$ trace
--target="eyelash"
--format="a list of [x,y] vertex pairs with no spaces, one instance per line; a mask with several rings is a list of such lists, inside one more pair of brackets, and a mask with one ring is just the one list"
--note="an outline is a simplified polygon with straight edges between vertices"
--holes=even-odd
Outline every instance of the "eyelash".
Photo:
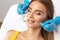
[[[31,12],[30,9],[27,9],[27,12]],[[36,13],[37,15],[41,15],[41,13]]]
[[41,15],[41,13],[36,13],[37,15]]
[[28,8],[27,11],[27,12],[31,12]]

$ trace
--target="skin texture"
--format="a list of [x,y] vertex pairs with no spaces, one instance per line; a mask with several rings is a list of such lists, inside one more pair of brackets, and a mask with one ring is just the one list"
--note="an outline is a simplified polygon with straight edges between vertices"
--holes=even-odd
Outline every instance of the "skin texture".
[[[25,11],[27,11],[26,16],[26,20],[27,18],[26,22],[28,27],[28,30],[23,32],[19,32],[18,36],[17,36],[16,40],[44,40],[44,39],[41,34],[41,31],[42,27],[38,24],[41,22],[45,21],[47,16],[46,11],[46,10],[45,6],[41,3],[37,1],[33,1],[29,6],[27,10]],[[7,35],[6,40],[10,40],[9,39],[15,31],[11,30],[7,33]]]

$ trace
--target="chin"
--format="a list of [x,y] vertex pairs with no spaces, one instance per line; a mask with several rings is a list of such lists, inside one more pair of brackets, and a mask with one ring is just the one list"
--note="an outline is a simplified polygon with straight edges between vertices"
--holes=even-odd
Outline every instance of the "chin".
[[28,24],[28,27],[34,27],[34,25],[32,24]]
[[29,23],[28,26],[30,28],[37,28],[39,27],[32,24],[30,25]]

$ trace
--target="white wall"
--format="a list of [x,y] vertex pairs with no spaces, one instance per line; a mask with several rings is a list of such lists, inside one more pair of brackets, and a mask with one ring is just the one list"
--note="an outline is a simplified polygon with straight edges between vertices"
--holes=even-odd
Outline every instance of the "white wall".
[[7,12],[11,6],[19,2],[20,2],[21,4],[22,0],[0,0],[0,22],[2,22]]
[[58,15],[60,16],[60,0],[53,0],[55,11],[55,16]]

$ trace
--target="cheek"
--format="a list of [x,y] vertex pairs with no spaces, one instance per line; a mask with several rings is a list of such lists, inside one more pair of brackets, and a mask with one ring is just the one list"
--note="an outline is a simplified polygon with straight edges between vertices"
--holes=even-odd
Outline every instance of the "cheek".
[[35,19],[38,23],[39,22],[43,19],[40,17],[36,17],[35,15]]
[[35,20],[38,22],[44,22],[46,20],[46,16],[41,16],[39,17],[35,17]]

